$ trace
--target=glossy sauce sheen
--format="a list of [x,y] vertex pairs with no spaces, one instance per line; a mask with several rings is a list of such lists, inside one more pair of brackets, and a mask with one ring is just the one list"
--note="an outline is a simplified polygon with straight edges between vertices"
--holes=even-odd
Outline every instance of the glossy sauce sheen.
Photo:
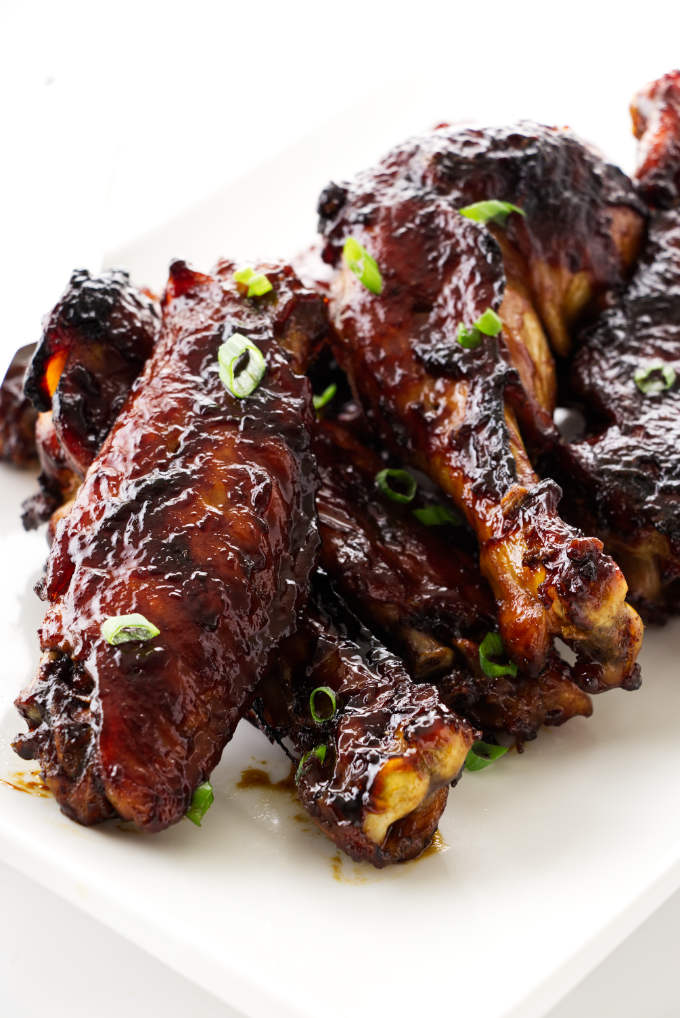
[[527,214],[509,219],[505,238],[526,266],[526,285],[548,326],[553,342],[563,344],[574,296],[568,296],[574,279],[592,296],[622,281],[628,242],[617,244],[615,222],[639,231],[643,208],[630,182],[567,132],[522,123],[515,128],[459,131],[446,128],[393,149],[378,166],[345,185],[331,184],[319,198],[320,229],[326,241],[324,258],[339,267],[344,238],[354,235],[378,262],[384,286],[380,296],[370,293],[348,269],[340,269],[332,287],[331,310],[336,333],[334,349],[372,423],[400,457],[423,469],[462,507],[481,544],[481,568],[498,602],[500,627],[507,650],[519,666],[536,676],[546,664],[556,634],[577,650],[579,682],[591,690],[639,683],[636,657],[642,634],[640,620],[625,602],[626,585],[621,572],[599,543],[564,523],[557,511],[561,490],[549,478],[539,483],[524,446],[517,417],[534,426],[532,415],[521,411],[528,399],[504,336],[484,337],[476,349],[464,349],[457,341],[457,325],[471,326],[488,307],[499,310],[507,290],[503,254],[490,229],[461,216],[458,210],[469,203],[493,197],[517,203]]
[[[570,445],[557,439],[553,459],[566,488],[568,512],[587,523],[605,542],[624,569],[633,600],[648,619],[659,620],[680,607],[680,72],[675,71],[648,85],[635,98],[631,109],[635,134],[640,140],[637,175],[640,190],[653,208],[646,243],[632,280],[613,306],[579,337],[579,347],[563,383],[567,399],[579,404],[586,418],[586,439]],[[658,393],[641,392],[635,381],[636,371],[656,362],[675,373],[671,384]]]
[[[257,690],[254,708],[269,737],[292,745],[295,759],[322,743],[328,748],[323,762],[312,756],[301,766],[297,782],[299,800],[324,833],[356,860],[366,860],[378,867],[411,858],[429,844],[447,800],[447,786],[457,778],[476,733],[470,725],[447,709],[434,685],[414,683],[399,660],[356,620],[323,574],[316,573],[309,602],[300,617],[297,632],[283,644]],[[409,792],[417,792],[376,840],[369,827],[371,820],[393,816],[396,794],[388,779],[398,769]],[[321,725],[311,717],[309,695],[319,685],[335,690],[337,713]]]
[[402,506],[377,492],[374,479],[383,462],[341,422],[325,420],[317,426],[314,443],[320,478],[317,500],[323,565],[364,623],[379,634],[389,648],[405,659],[411,675],[433,681],[446,704],[489,737],[508,736],[521,743],[535,737],[541,725],[559,725],[575,716],[589,716],[592,710],[591,699],[570,680],[568,665],[554,652],[540,676],[533,678],[521,672],[516,676],[487,676],[480,666],[479,643],[488,632],[498,630],[493,596],[466,544],[475,540],[464,527],[426,527],[413,517],[411,505]]
[[[180,262],[173,263],[164,304],[162,335],[134,391],[90,470],[71,510],[58,529],[49,558],[43,596],[50,602],[40,634],[45,655],[37,682],[17,701],[32,730],[15,744],[23,757],[39,756],[48,783],[65,812],[86,824],[116,814],[148,830],[159,830],[183,817],[195,787],[211,773],[234,729],[270,650],[292,627],[317,547],[314,501],[316,478],[309,437],[313,417],[309,381],[294,373],[278,341],[288,331],[319,323],[324,302],[303,290],[290,273],[283,273],[279,290],[259,300],[248,300],[231,280],[235,266],[221,262],[213,276],[199,274]],[[256,343],[267,361],[267,372],[256,392],[239,401],[226,390],[218,374],[217,348],[236,330]],[[160,629],[160,635],[148,642],[109,646],[99,632],[104,618],[139,611]],[[301,291],[302,315],[297,313],[295,290]]]

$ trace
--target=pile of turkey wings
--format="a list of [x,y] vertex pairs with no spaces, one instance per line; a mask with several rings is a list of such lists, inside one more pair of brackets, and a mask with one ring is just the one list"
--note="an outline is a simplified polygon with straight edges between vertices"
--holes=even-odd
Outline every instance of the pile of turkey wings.
[[35,760],[65,815],[85,825],[118,817],[152,833],[187,817],[199,825],[214,797],[210,777],[240,720],[256,725],[291,758],[298,798],[320,829],[351,857],[379,866],[416,857],[431,842],[452,785],[552,726],[592,713],[591,695],[615,688],[638,689],[643,623],[659,623],[678,610],[680,596],[680,71],[645,86],[631,106],[639,163],[632,180],[571,132],[524,121],[507,128],[438,128],[403,143],[351,181],[329,183],[319,198],[319,262],[220,260],[208,274],[175,260],[162,296],[134,286],[125,271],[75,271],[35,345],[18,350],[0,391],[0,455],[18,466],[40,461],[39,491],[23,505],[24,526],[47,524],[49,555],[37,592],[46,605],[38,673],[15,702],[28,727],[12,744],[22,759]]

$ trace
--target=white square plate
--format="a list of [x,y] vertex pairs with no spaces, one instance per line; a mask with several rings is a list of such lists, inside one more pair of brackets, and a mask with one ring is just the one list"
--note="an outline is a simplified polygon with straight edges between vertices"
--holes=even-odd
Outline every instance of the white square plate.
[[[478,1010],[487,1018],[538,1018],[680,885],[680,680],[678,674],[680,622],[648,634],[642,658],[645,685],[636,694],[616,692],[598,698],[592,720],[576,719],[484,772],[468,775],[452,793],[441,826],[444,848],[417,862],[379,872],[340,858],[327,840],[313,829],[286,791],[237,787],[244,767],[264,767],[275,779],[286,774],[286,764],[261,736],[242,724],[213,778],[217,798],[200,831],[187,822],[153,838],[131,833],[113,824],[86,830],[64,819],[51,800],[21,794],[0,783],[0,858],[88,911],[252,1018],[372,1018],[379,1013],[434,1014],[445,1006],[463,1014]],[[130,266],[137,281],[160,287],[169,257],[181,254],[207,269],[219,253],[243,257],[294,252],[314,240],[314,203],[328,177],[340,176],[368,162],[412,128],[434,121],[441,113],[422,95],[384,109],[380,119],[342,118],[156,232],[107,256],[106,262]],[[26,766],[8,748],[20,724],[11,700],[36,667],[40,605],[31,590],[46,554],[43,534],[23,534],[19,522],[19,501],[33,490],[33,477],[3,467],[0,471],[0,557],[5,573],[0,589],[0,778],[13,783]]]

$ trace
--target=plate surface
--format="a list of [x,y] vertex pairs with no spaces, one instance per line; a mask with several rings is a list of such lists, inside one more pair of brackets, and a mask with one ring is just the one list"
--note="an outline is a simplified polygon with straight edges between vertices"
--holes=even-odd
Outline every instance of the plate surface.
[[[380,872],[347,861],[310,825],[287,791],[265,786],[241,787],[244,768],[261,768],[275,780],[286,776],[286,762],[256,733],[242,724],[213,778],[217,799],[200,830],[185,822],[156,837],[139,836],[113,824],[88,831],[63,819],[53,802],[0,784],[0,858],[82,907],[253,1018],[347,1018],[366,1018],[393,1008],[425,1015],[450,1002],[457,1011],[483,1010],[485,1018],[536,1018],[577,982],[680,885],[680,688],[677,659],[680,648],[680,622],[648,634],[642,657],[645,682],[639,693],[611,693],[597,699],[592,720],[576,719],[484,772],[468,775],[452,793],[441,825],[442,849],[414,863]],[[342,118],[153,234],[107,256],[105,262],[130,265],[138,281],[161,287],[168,258],[179,253],[207,268],[219,253],[241,257],[299,250],[314,239],[314,199],[325,181],[368,162],[418,123],[429,124],[439,113],[414,102],[388,111],[370,131]],[[20,785],[27,768],[8,747],[20,725],[11,700],[35,669],[41,607],[32,590],[45,556],[44,534],[23,534],[18,521],[20,500],[33,491],[33,477],[0,467],[0,551],[4,574],[0,590],[0,779]],[[247,194],[269,195],[268,202],[248,203]]]

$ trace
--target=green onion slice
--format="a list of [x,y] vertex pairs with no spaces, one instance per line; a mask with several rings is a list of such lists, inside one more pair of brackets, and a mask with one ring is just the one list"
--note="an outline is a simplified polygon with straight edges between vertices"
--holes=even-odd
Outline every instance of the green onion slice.
[[413,515],[423,524],[427,526],[437,526],[449,524],[456,526],[461,525],[462,520],[459,514],[445,505],[436,504],[413,510]]
[[516,676],[517,672],[517,665],[511,661],[500,663],[490,658],[497,658],[504,653],[504,649],[502,639],[498,633],[488,632],[479,646],[479,661],[484,674],[491,678],[505,675]]
[[202,820],[214,801],[214,794],[212,786],[209,781],[205,781],[195,789],[190,806],[186,814],[187,819],[200,828]]
[[473,203],[459,210],[460,214],[474,221],[481,223],[494,222],[504,226],[510,214],[515,212],[525,217],[525,212],[517,206],[511,203],[494,199]]
[[295,778],[296,784],[299,780],[303,769],[306,763],[311,757],[315,757],[317,759],[323,764],[326,758],[328,748],[326,744],[321,744],[304,754],[301,758],[296,771]]
[[330,720],[334,717],[337,710],[337,701],[335,692],[330,686],[321,686],[314,689],[311,693],[309,699],[310,712],[315,723],[322,724]]
[[[379,491],[393,501],[406,504],[412,501],[417,491],[417,481],[407,469],[386,468],[378,472],[375,477],[375,484]],[[399,485],[396,489],[394,484]]]
[[112,617],[107,617],[101,625],[101,633],[106,642],[114,646],[119,644],[136,641],[146,641],[152,639],[160,634],[160,630],[141,614],[134,613],[130,614]]
[[254,269],[250,267],[246,267],[233,273],[233,278],[236,282],[247,286],[247,297],[257,297],[262,296],[273,290],[273,286],[267,276],[261,273],[255,273]]
[[318,411],[327,405],[335,396],[337,392],[337,384],[331,382],[321,394],[313,396],[313,405],[315,410]]
[[382,277],[376,262],[364,247],[353,237],[348,237],[343,246],[343,258],[348,267],[359,279],[368,290],[377,295],[382,293]]
[[482,341],[482,335],[495,336],[503,329],[502,319],[490,308],[485,311],[477,320],[473,326],[469,327],[460,322],[457,331],[457,341],[464,349],[476,349]]
[[490,308],[488,308],[478,319],[474,324],[474,328],[485,335],[490,336],[495,336],[502,330],[503,324],[501,318]]
[[468,753],[465,763],[465,768],[470,771],[477,771],[485,768],[489,766],[496,760],[505,755],[508,751],[508,747],[500,746],[487,743],[483,741],[475,741]]
[[231,394],[238,398],[243,398],[252,394],[258,387],[266,371],[266,362],[260,350],[251,340],[239,333],[234,333],[219,347],[218,356],[220,379]]
[[477,329],[466,327],[463,323],[459,323],[457,331],[457,341],[464,349],[474,349],[478,347],[482,340],[481,334]]
[[634,376],[635,382],[639,390],[646,395],[655,395],[671,388],[676,379],[676,370],[670,365],[658,359],[636,369]]

